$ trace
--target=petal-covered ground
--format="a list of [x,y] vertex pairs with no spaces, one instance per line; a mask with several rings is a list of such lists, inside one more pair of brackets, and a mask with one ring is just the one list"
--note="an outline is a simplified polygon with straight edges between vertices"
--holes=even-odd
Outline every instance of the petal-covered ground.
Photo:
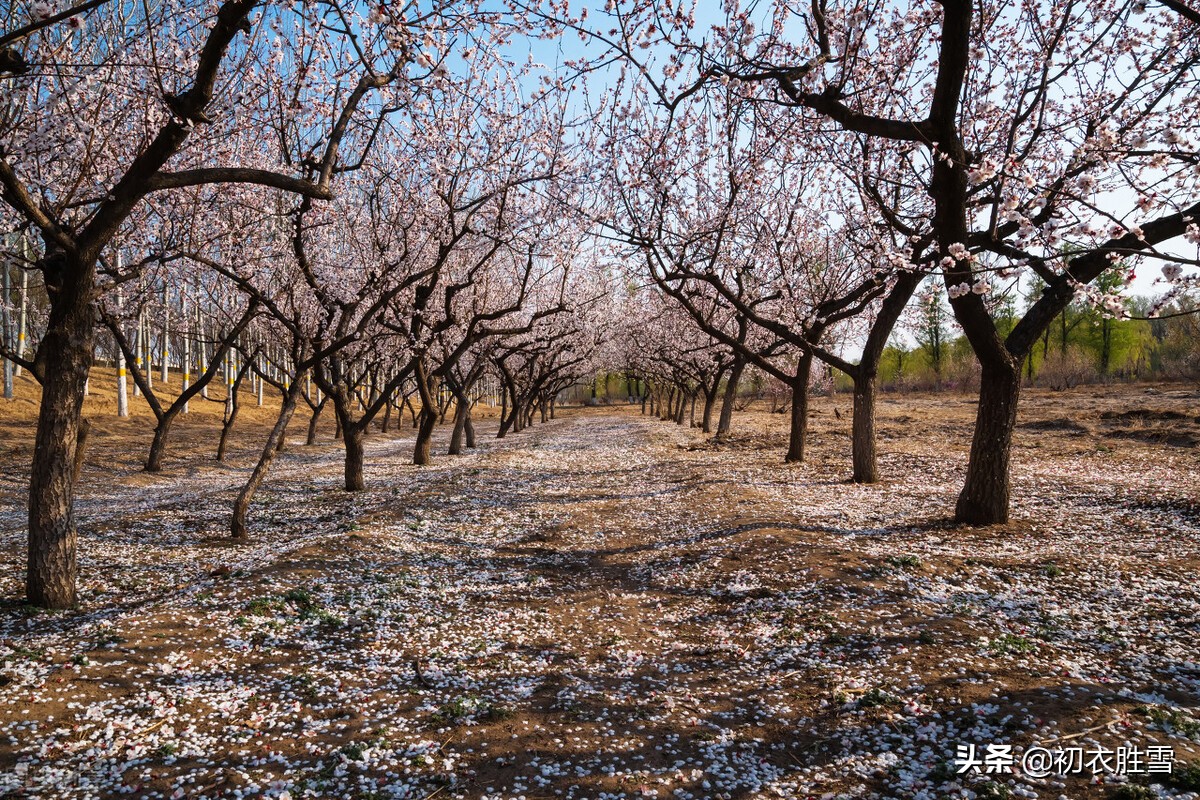
[[[208,468],[92,483],[80,503],[83,606],[77,613],[36,612],[12,601],[0,611],[0,797],[638,798],[863,797],[1196,797],[1200,788],[1200,466],[1194,445],[1170,440],[1195,426],[1196,395],[1178,391],[1149,399],[1128,393],[1111,400],[1053,394],[1026,398],[1014,472],[1014,522],[1001,528],[956,529],[947,522],[964,466],[972,404],[960,396],[885,401],[880,412],[882,484],[846,484],[848,399],[817,403],[810,457],[804,465],[782,465],[781,415],[739,414],[737,437],[718,446],[697,431],[641,416],[633,408],[576,412],[424,469],[408,465],[411,438],[369,439],[366,493],[340,491],[340,451],[332,444],[288,449],[254,509],[252,545],[227,545],[221,535],[240,471]],[[1034,777],[1019,770],[1022,749],[1034,743],[1053,749],[1172,749],[1173,773],[1149,775],[1109,757],[1075,775]],[[958,745],[1012,744],[1019,762],[1012,771],[956,775]],[[2,514],[3,597],[20,595],[21,514],[15,500]]]

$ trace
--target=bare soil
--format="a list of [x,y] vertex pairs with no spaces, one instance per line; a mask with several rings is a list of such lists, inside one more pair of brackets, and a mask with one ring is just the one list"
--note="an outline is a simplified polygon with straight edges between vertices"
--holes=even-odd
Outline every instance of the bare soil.
[[[630,798],[871,797],[1111,797],[1124,780],[1120,775],[955,775],[954,757],[959,744],[1173,747],[1175,775],[1136,778],[1155,796],[1189,796],[1184,766],[1200,764],[1200,485],[1200,396],[1192,386],[1164,385],[1025,392],[1015,449],[1013,521],[1004,527],[958,529],[947,520],[965,468],[975,401],[960,395],[883,396],[879,409],[882,483],[848,484],[850,398],[817,398],[806,464],[783,465],[786,416],[755,410],[735,415],[735,435],[718,444],[694,429],[640,416],[635,406],[571,410],[554,421],[496,441],[494,421],[482,420],[477,451],[412,467],[409,423],[368,439],[367,492],[342,492],[340,450],[325,427],[318,446],[303,446],[304,414],[252,513],[253,543],[234,546],[225,539],[229,508],[274,415],[247,400],[231,460],[212,461],[220,407],[183,422],[165,474],[138,471],[150,438],[147,415],[116,422],[99,397],[86,411],[95,429],[79,501],[82,605],[74,612],[41,612],[22,605],[24,472],[32,441],[32,402],[0,405],[0,598],[0,797],[48,797]],[[444,452],[449,427],[442,427],[434,451]]]

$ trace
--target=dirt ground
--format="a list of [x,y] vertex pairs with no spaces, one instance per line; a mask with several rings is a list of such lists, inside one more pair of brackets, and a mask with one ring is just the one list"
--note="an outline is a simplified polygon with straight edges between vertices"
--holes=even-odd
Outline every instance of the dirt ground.
[[[964,470],[975,403],[966,395],[882,396],[879,409],[881,484],[849,484],[849,396],[815,400],[808,461],[783,465],[785,416],[756,411],[736,415],[732,439],[716,444],[698,431],[638,415],[636,407],[571,409],[549,423],[496,441],[494,421],[482,420],[477,451],[414,468],[409,424],[369,437],[365,493],[340,490],[341,452],[325,427],[316,446],[303,446],[304,413],[251,514],[252,543],[234,546],[225,539],[230,503],[264,436],[271,409],[247,409],[227,464],[212,461],[220,409],[187,419],[161,476],[138,471],[149,442],[148,417],[116,422],[99,397],[87,412],[95,428],[78,504],[82,603],[78,612],[39,612],[20,603],[24,554],[23,487],[32,440],[30,402],[0,408],[0,797],[541,798],[1086,798],[1197,797],[1200,785],[1200,391],[1166,384],[1024,393],[1015,454],[1013,522],[995,528],[959,529],[947,522]],[[1124,776],[1108,761],[1074,775],[956,774],[957,747],[990,744],[1104,750],[1166,746],[1173,752],[1173,774]],[[448,429],[439,428],[434,452],[444,452]]]

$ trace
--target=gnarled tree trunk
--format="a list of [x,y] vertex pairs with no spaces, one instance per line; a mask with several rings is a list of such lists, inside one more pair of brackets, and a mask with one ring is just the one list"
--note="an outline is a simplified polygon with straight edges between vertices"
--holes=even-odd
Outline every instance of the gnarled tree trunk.
[[956,504],[955,521],[976,525],[1000,524],[1008,521],[1010,489],[1009,466],[1012,436],[1015,427],[1020,388],[1021,360],[1012,358],[1001,361],[992,361],[982,366],[979,404],[966,479]]
[[344,469],[344,486],[347,491],[362,491],[365,487],[363,468],[365,456],[364,438],[363,431],[357,426],[344,426],[343,434],[345,454]]
[[47,328],[35,355],[43,376],[42,395],[31,474],[28,513],[27,597],[30,603],[44,608],[65,609],[76,605],[76,530],[74,514],[75,463],[85,386],[92,361],[96,312],[91,300],[94,287],[94,264],[68,263],[68,256],[58,251],[48,254],[41,265],[51,303]]
[[784,461],[790,463],[801,463],[804,459],[807,429],[808,405],[808,386],[812,360],[812,355],[802,355],[798,362],[796,372],[791,384],[792,395],[788,450]]
[[438,422],[440,415],[440,410],[435,406],[427,406],[423,405],[419,417],[419,425],[414,448],[413,464],[422,466],[431,464],[431,442],[433,431]]
[[852,480],[857,483],[874,483],[878,481],[878,474],[876,454],[875,405],[877,386],[877,378],[874,370],[862,368],[854,375],[852,436],[852,459],[853,471]]
[[463,440],[467,422],[470,414],[470,403],[458,397],[456,404],[453,429],[448,450],[448,455],[460,455],[463,451]]

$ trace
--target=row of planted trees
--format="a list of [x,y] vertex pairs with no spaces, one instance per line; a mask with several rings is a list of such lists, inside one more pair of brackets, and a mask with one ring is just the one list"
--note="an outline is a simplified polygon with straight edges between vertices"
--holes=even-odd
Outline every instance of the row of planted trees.
[[[374,424],[407,406],[417,426],[414,463],[429,464],[434,426],[453,408],[452,453],[474,445],[471,408],[485,392],[499,396],[501,437],[551,415],[558,390],[593,369],[600,343],[591,317],[609,296],[605,274],[581,254],[582,165],[575,160],[564,88],[532,89],[536,65],[515,65],[507,49],[510,36],[529,27],[523,14],[490,11],[485,3],[365,6],[338,2],[272,4],[227,0],[218,5],[20,4],[3,20],[1,78],[7,88],[0,123],[0,188],[5,276],[19,275],[39,302],[20,305],[33,318],[29,347],[4,341],[5,362],[27,371],[42,387],[29,494],[28,599],[58,609],[75,604],[76,529],[73,505],[79,455],[88,428],[81,413],[95,360],[109,361],[153,411],[157,427],[145,468],[162,470],[174,424],[220,375],[232,403],[243,380],[278,397],[279,415],[233,508],[231,534],[248,536],[248,511],[299,405],[308,405],[310,440],[322,409],[330,407],[345,451],[344,487],[363,489],[365,436]],[[164,393],[173,362],[181,385]]]
[[[746,362],[787,384],[793,393],[788,461],[803,460],[807,397],[815,363],[841,371],[853,381],[853,480],[877,481],[874,411],[881,358],[907,306],[923,280],[937,280],[980,369],[978,410],[966,474],[954,513],[960,523],[1006,522],[1010,505],[1009,461],[1024,367],[1052,324],[1073,304],[1086,302],[1112,317],[1130,316],[1122,295],[1138,270],[1161,272],[1162,294],[1145,315],[1196,307],[1182,300],[1200,284],[1193,269],[1200,261],[1200,11],[1185,2],[1072,3],[958,2],[875,4],[815,0],[810,4],[728,2],[712,17],[645,4],[610,4],[603,19],[559,17],[564,27],[593,32],[607,56],[626,65],[607,96],[596,134],[608,200],[597,220],[624,258],[630,281],[674,300],[708,341],[701,371],[688,365],[701,351],[683,345],[656,372],[662,383],[708,398],[719,364]],[[1041,289],[1019,314],[1011,299],[1033,278]]]
[[[937,279],[981,369],[978,416],[956,518],[965,523],[1000,523],[1009,516],[1009,460],[1023,365],[1055,319],[1081,297],[1116,315],[1129,271],[1161,265],[1166,303],[1196,286],[1200,164],[1200,16],[1186,1],[1028,3],[1000,0],[870,5],[824,0],[808,4],[723,2],[719,11],[636,1],[574,12],[564,3],[265,3],[243,0],[180,7],[87,0],[71,4],[11,4],[0,39],[0,193],[5,272],[39,284],[46,296],[34,351],[4,341],[9,360],[38,379],[42,392],[29,496],[29,599],[58,608],[75,602],[74,475],[88,371],[109,337],[150,403],[150,361],[186,344],[168,318],[204,317],[191,392],[232,361],[281,396],[279,417],[234,512],[233,533],[246,535],[246,510],[299,403],[330,405],[345,446],[345,487],[362,489],[365,432],[402,397],[417,414],[416,463],[428,462],[430,436],[448,394],[456,399],[454,440],[470,438],[470,399],[482,379],[501,389],[502,436],[553,414],[557,394],[577,378],[623,359],[657,413],[679,420],[696,404],[701,425],[723,429],[741,373],[753,366],[791,388],[789,461],[803,460],[812,373],[836,368],[854,382],[853,479],[877,480],[874,410],[881,356],[920,282]],[[582,48],[552,71],[534,63],[532,41],[571,36]],[[1006,298],[1030,274],[1045,288],[1010,324],[998,324]],[[168,433],[175,400],[154,412]],[[1113,285],[1094,283],[1119,265],[1127,274]]]

